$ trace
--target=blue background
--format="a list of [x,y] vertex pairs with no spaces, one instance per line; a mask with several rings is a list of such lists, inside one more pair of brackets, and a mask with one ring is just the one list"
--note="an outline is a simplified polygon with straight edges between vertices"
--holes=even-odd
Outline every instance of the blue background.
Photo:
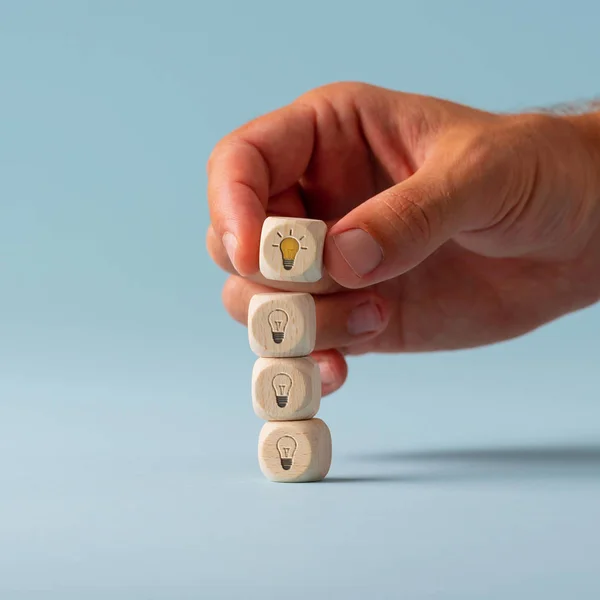
[[311,598],[502,599],[597,599],[600,594],[600,412],[598,373],[600,306],[569,316],[517,341],[472,351],[412,356],[375,356],[351,360],[348,385],[323,403],[321,415],[333,431],[334,461],[328,482],[316,485],[280,486],[263,481],[256,462],[256,442],[261,423],[252,413],[249,390],[253,359],[244,329],[229,320],[219,301],[224,276],[210,261],[203,246],[207,223],[205,162],[214,143],[228,131],[322,83],[350,79],[440,96],[494,110],[511,110],[598,95],[600,7],[596,1],[327,2],[37,1],[0,0],[0,597],[71,599]]

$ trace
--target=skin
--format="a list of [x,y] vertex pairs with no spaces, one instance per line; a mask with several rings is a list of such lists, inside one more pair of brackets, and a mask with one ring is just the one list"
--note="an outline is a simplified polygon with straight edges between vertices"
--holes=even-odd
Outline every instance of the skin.
[[[223,303],[232,317],[245,324],[251,295],[276,290],[308,291],[315,294],[317,313],[317,345],[314,357],[320,364],[325,395],[341,387],[347,375],[346,354],[450,350],[490,344],[522,335],[556,318],[600,300],[600,112],[577,116],[555,116],[546,114],[496,115],[438,99],[402,93],[358,83],[340,83],[315,89],[285,107],[250,122],[222,139],[215,148],[208,162],[208,194],[211,222],[207,237],[208,251],[218,265],[231,274],[223,291]],[[269,215],[324,219],[329,225],[324,257],[327,276],[317,284],[286,284],[264,280],[258,271],[258,249],[262,222]],[[373,242],[359,259],[381,259],[378,265],[364,273],[349,264],[340,233],[362,230],[349,246],[356,249],[368,233]]]

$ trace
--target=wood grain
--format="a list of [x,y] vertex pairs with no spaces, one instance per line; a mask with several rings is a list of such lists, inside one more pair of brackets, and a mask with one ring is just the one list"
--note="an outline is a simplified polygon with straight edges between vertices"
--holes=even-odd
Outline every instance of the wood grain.
[[269,422],[264,425],[261,431],[259,439],[258,455],[260,467],[263,473],[268,479],[278,482],[308,482],[322,480],[328,473],[331,463],[332,451],[331,434],[326,424],[320,418],[300,421]]
[[308,355],[314,350],[316,334],[316,314],[314,300],[310,294],[302,293],[273,293],[271,294],[258,294],[252,297],[249,305],[248,324],[249,343],[252,349],[259,357],[299,357]]
[[268,421],[304,420],[314,417],[319,410],[321,395],[321,383],[320,372],[318,364],[310,358],[259,358],[255,363],[252,375],[252,396],[254,412],[261,418]]
[[323,221],[310,219],[297,219],[282,217],[268,217],[264,222],[261,235],[259,264],[261,275],[270,280],[300,282],[316,282],[322,278],[323,270],[323,250],[327,227]]

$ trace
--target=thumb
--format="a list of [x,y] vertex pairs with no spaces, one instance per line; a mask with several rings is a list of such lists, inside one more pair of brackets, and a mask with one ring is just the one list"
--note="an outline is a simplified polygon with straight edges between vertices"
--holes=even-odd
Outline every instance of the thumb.
[[371,198],[353,210],[334,225],[329,232],[325,248],[325,265],[331,277],[346,288],[359,288],[393,278],[415,267],[449,239],[463,230],[476,227],[476,216],[471,208],[475,205],[473,183],[466,175],[457,179],[450,175],[453,169],[439,169],[439,162],[436,171],[431,167],[423,167],[408,179]]

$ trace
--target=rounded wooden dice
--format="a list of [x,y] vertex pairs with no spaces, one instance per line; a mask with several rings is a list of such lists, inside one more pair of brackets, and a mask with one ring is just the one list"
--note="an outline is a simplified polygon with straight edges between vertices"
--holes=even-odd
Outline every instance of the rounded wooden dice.
[[262,419],[268,421],[302,420],[311,418],[316,415],[320,407],[321,391],[321,383],[319,366],[315,361],[307,357],[302,358],[259,358],[255,363],[252,375],[252,396],[254,412]]
[[261,235],[259,268],[262,274],[266,279],[281,281],[308,282],[315,282],[321,279],[322,275],[323,250],[327,227],[325,223],[319,220],[282,217],[268,217],[264,222]]
[[309,482],[322,480],[327,474],[331,465],[332,449],[331,435],[328,426],[321,420],[316,418],[302,421],[269,422],[264,425],[261,431],[259,439],[258,457],[261,470],[268,479],[278,482]]
[[314,300],[310,294],[304,293],[274,293],[272,294],[257,294],[252,297],[249,305],[248,324],[249,342],[252,349],[259,357],[296,357],[309,355],[314,350],[316,334],[316,313]]

